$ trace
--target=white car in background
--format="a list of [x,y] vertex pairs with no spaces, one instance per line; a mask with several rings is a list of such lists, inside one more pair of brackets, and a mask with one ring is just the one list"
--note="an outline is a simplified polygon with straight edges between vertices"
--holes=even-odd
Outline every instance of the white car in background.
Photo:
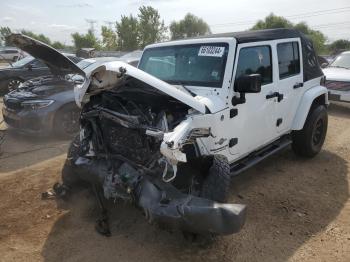
[[326,86],[329,91],[329,100],[335,101],[346,102],[350,102],[350,51],[346,51],[337,56],[331,64],[327,68],[323,69],[324,74],[326,77]]
[[13,62],[17,61],[18,59],[23,57],[22,51],[16,48],[3,48],[5,49],[0,49],[0,60],[8,61]]

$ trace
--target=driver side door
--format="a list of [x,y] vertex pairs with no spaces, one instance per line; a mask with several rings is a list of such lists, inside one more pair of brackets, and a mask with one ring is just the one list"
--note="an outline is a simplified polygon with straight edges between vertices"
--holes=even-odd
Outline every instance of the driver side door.
[[[233,77],[234,81],[241,76],[253,74],[260,74],[262,79],[261,93],[245,93],[245,102],[236,106],[232,105],[232,110],[237,110],[237,114],[231,121],[232,130],[237,140],[237,144],[230,148],[230,153],[236,155],[236,159],[242,157],[260,148],[274,140],[277,136],[276,127],[276,97],[271,97],[277,90],[277,84],[274,78],[274,68],[273,64],[275,53],[271,42],[261,42],[257,43],[251,43],[238,45]],[[234,92],[234,96],[240,96],[241,94]]]

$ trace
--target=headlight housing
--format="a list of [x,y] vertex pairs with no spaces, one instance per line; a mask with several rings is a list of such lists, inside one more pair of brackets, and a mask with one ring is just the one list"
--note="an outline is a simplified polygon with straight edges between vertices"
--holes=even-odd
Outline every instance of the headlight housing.
[[25,108],[34,110],[47,107],[54,103],[54,100],[29,100],[21,103],[22,107]]

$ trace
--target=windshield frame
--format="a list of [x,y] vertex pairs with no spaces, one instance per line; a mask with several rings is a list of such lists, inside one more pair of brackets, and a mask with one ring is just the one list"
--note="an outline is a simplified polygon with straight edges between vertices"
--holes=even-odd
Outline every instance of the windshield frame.
[[217,42],[206,42],[194,43],[170,45],[150,47],[145,49],[143,52],[141,59],[137,68],[144,71],[141,67],[143,64],[149,51],[167,49],[175,48],[190,47],[213,46],[224,46],[225,48],[221,69],[220,81],[215,82],[199,81],[193,81],[179,80],[181,79],[176,80],[172,80],[160,79],[170,84],[197,87],[201,87],[220,88],[222,87],[225,79],[225,74],[230,48],[230,44],[225,41],[221,41]]

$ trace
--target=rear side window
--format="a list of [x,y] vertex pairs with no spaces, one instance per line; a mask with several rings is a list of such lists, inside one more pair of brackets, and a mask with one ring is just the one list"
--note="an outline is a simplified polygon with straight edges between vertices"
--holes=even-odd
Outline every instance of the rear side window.
[[240,77],[245,75],[256,74],[260,74],[262,78],[262,85],[272,83],[272,69],[271,54],[271,50],[270,46],[257,46],[253,47],[247,47],[240,50],[236,74],[236,79]]
[[277,45],[278,60],[279,66],[279,75],[280,79],[287,78],[296,75],[300,73],[300,62],[299,47],[298,42],[289,42],[287,43],[281,43]]

